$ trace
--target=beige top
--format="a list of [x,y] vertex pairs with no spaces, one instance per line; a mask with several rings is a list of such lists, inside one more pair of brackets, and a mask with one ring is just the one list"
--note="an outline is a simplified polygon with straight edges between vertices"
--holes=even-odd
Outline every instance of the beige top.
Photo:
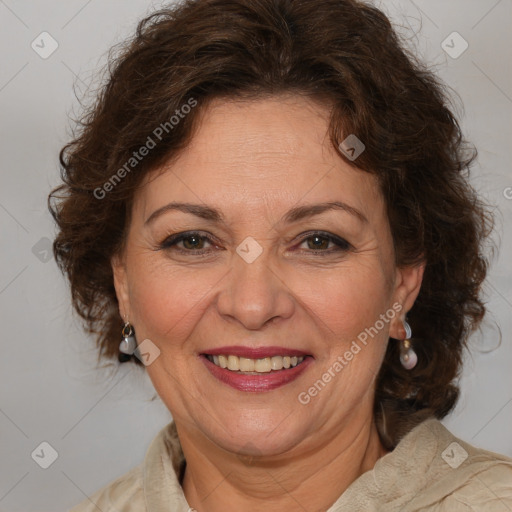
[[[326,512],[412,512],[416,511],[439,512],[512,512],[512,459],[498,454],[476,448],[455,437],[435,418],[430,418],[415,427],[401,440],[394,450],[379,459],[372,470],[367,471],[354,481]],[[179,471],[184,460],[174,423],[173,421],[159,432],[150,445],[143,463],[105,487],[70,511],[76,512],[188,512],[190,509],[179,482]]]

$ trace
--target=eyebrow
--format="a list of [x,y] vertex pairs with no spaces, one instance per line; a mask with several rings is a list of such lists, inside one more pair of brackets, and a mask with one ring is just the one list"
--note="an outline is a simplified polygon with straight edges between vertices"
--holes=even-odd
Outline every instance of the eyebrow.
[[[286,213],[282,220],[286,223],[293,223],[329,211],[335,210],[347,212],[355,217],[363,223],[368,223],[368,219],[358,210],[351,206],[341,201],[333,201],[316,204],[298,206],[293,208]],[[146,225],[150,224],[158,217],[170,211],[179,211],[193,215],[206,220],[218,223],[224,221],[224,217],[220,211],[212,207],[196,204],[175,202],[171,202],[153,212],[144,223]]]

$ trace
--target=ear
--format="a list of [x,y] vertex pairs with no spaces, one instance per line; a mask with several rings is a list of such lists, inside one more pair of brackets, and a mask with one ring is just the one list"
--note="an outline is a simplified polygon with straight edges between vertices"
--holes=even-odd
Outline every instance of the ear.
[[128,282],[125,262],[121,255],[116,255],[111,258],[111,263],[113,274],[114,285],[119,306],[119,312],[121,317],[126,321],[130,318],[130,309],[128,287]]
[[393,295],[393,304],[397,304],[401,305],[401,309],[391,322],[389,336],[398,339],[403,339],[405,335],[402,321],[405,317],[406,313],[412,308],[417,297],[420,291],[426,263],[423,262],[417,265],[398,268],[396,272],[395,289]]

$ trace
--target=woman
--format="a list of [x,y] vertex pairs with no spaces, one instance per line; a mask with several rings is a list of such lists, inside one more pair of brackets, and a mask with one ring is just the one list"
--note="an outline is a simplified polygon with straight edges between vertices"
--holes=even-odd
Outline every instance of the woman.
[[475,154],[467,149],[439,82],[402,48],[386,16],[376,8],[354,0],[191,0],[143,19],[135,36],[112,61],[109,79],[74,140],[61,151],[64,184],[52,193],[51,209],[60,229],[54,248],[57,261],[70,280],[74,306],[97,338],[100,356],[144,366],[174,420],[154,439],[142,464],[77,506],[73,511],[196,511],[265,510],[351,511],[386,510],[415,511],[512,510],[512,460],[457,440],[439,421],[455,406],[458,394],[456,381],[466,340],[485,315],[479,292],[488,266],[482,247],[492,227],[492,219],[465,178]]

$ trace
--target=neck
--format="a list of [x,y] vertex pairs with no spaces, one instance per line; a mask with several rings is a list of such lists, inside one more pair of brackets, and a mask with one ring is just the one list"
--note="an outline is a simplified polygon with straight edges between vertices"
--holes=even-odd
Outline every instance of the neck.
[[294,455],[253,460],[230,453],[201,440],[176,424],[187,463],[183,483],[183,491],[190,506],[198,512],[224,512],[228,503],[230,510],[245,510],[270,512],[286,510],[295,511],[326,511],[360,475],[373,468],[377,460],[388,452],[381,444],[375,424],[370,420],[343,430],[306,453]]

